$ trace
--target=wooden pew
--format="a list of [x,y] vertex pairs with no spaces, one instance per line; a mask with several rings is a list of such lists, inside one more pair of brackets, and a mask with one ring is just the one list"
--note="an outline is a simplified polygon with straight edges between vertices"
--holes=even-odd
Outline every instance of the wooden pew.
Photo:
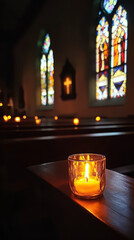
[[78,125],[80,126],[68,125],[62,126],[62,125],[46,126],[39,126],[33,125],[29,126],[21,125],[15,125],[14,127],[8,128],[9,127],[4,128],[0,128],[0,139],[17,138],[35,137],[46,136],[66,135],[79,134],[106,132],[113,132],[134,131],[134,124],[110,123],[111,124],[106,123],[102,124],[103,123],[98,123],[94,122],[94,123],[87,125]]
[[112,168],[122,166],[128,164],[133,164],[133,150],[134,136],[134,132],[130,132],[113,132],[95,133],[64,135],[54,136],[50,136],[26,138],[21,138],[7,139],[0,141],[1,155],[3,152],[3,160],[6,165],[12,167],[25,167],[30,165],[42,163],[47,162],[56,161],[60,159],[66,159],[70,154],[82,152],[87,152],[100,153],[106,155],[107,159],[107,167]]

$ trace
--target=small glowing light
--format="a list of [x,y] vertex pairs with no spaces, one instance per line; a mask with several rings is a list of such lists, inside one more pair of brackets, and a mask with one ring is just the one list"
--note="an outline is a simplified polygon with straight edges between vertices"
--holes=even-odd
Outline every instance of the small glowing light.
[[70,94],[70,87],[72,84],[72,80],[68,77],[67,76],[64,82],[64,86],[66,87],[66,93],[67,95]]
[[2,101],[1,103],[0,101],[0,107],[4,106],[3,105]]
[[23,115],[23,119],[26,119],[27,118],[26,115]]
[[58,116],[54,116],[54,120],[58,120]]
[[74,118],[73,121],[74,126],[75,125],[79,125],[79,119],[78,118]]
[[96,116],[95,120],[97,121],[97,122],[101,120],[101,117],[100,116]]
[[38,116],[33,117],[36,119],[34,120],[38,119]]
[[11,119],[11,115],[10,115],[7,116],[9,121]]
[[9,120],[7,116],[5,115],[4,114],[3,118],[6,123],[8,120]]
[[20,122],[21,120],[21,118],[19,117],[15,117],[14,120],[16,122]]
[[41,122],[41,119],[37,119],[39,118],[35,119],[35,122],[38,126]]

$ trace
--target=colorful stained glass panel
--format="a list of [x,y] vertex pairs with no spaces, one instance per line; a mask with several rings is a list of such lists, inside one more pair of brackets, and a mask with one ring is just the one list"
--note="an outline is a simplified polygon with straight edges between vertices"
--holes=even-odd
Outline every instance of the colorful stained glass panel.
[[102,100],[107,99],[108,95],[108,88],[107,90],[108,84],[108,74],[105,70],[105,74],[104,72],[99,74],[97,74],[96,79],[97,77],[96,82],[96,99],[98,100]]
[[116,98],[125,96],[126,90],[126,79],[127,67],[126,65],[118,68],[112,69],[111,70],[111,79],[110,94],[111,98]]
[[127,32],[128,30],[127,25],[128,27],[127,17],[127,13],[125,9],[121,6],[119,6],[117,10],[115,15],[113,16],[112,23],[112,31],[111,50],[111,68],[112,66],[111,75],[110,94],[111,98],[115,98],[125,96],[126,90],[126,65],[123,65],[127,63],[127,44],[128,46],[127,39],[128,34]]
[[48,104],[54,104],[54,76],[53,78],[54,74],[54,61],[53,52],[51,49],[48,55]]
[[46,95],[46,57],[43,53],[41,60],[40,68],[41,74],[41,103],[42,105],[46,105],[47,104]]
[[46,35],[43,46],[43,53],[47,54],[49,50],[50,46],[50,39],[49,34],[46,34]]
[[103,6],[107,13],[110,14],[113,10],[117,2],[117,0],[104,0],[103,2]]
[[49,34],[47,34],[44,41],[43,48],[43,54],[41,60],[40,68],[41,82],[41,104],[44,105],[50,105],[54,104],[54,61],[53,50],[50,49],[50,39]]
[[104,71],[104,70],[108,69],[109,64],[108,63],[109,41],[109,25],[105,17],[103,17],[99,22],[98,26],[97,27],[96,45],[96,72]]

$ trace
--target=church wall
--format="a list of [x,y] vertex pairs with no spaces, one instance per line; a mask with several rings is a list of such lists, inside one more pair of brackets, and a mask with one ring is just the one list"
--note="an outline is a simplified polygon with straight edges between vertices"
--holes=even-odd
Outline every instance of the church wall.
[[[91,29],[95,30],[94,21],[91,19],[94,3],[96,7],[99,1],[85,0],[81,1],[75,0],[59,0],[53,1],[46,1],[46,3],[34,21],[21,40],[16,45],[14,53],[15,67],[15,91],[17,97],[18,89],[21,83],[23,85],[26,105],[25,107],[27,114],[31,116],[35,114],[48,117],[53,117],[54,115],[67,116],[89,117],[93,117],[99,114],[106,117],[125,117],[129,115],[134,115],[134,107],[133,105],[134,99],[133,88],[134,90],[133,71],[133,57],[134,49],[133,45],[134,39],[134,24],[129,23],[129,37],[128,60],[128,71],[127,94],[125,103],[123,105],[96,107],[91,106],[91,98],[93,85],[95,69],[95,59],[94,36],[90,33]],[[37,62],[39,61],[37,53],[37,43],[40,31],[43,27],[50,35],[54,52],[55,68],[55,101],[54,108],[50,110],[39,110],[37,107],[37,102],[36,97],[39,96],[39,77],[37,67]],[[60,74],[65,63],[67,57],[76,71],[76,99],[72,100],[61,100],[61,85]],[[133,15],[130,11],[129,20],[133,19]],[[17,105],[17,98],[16,96],[16,107]],[[130,1],[128,1],[128,5],[130,5]]]

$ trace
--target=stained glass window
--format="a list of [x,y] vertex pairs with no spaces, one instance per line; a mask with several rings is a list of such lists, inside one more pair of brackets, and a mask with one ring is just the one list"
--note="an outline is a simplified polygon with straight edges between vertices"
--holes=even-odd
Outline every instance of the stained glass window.
[[[96,30],[96,100],[102,100],[112,98],[116,98],[125,96],[126,92],[126,86],[127,64],[127,58],[128,36],[128,28],[127,13],[124,7],[118,4],[120,1],[114,0],[110,1],[104,0],[102,6],[101,13]],[[106,10],[109,16],[105,12]]]
[[111,48],[111,85],[110,90],[111,88],[110,94],[112,98],[121,97],[125,95],[126,91],[126,82],[127,64],[126,66],[127,60],[127,13],[125,9],[121,6],[119,6],[115,14],[112,19],[112,29]]
[[42,54],[40,66],[41,84],[41,105],[53,105],[54,103],[54,60],[53,51],[54,50],[50,49],[51,43],[49,34],[46,34],[42,49]]
[[104,16],[99,22],[98,26],[97,27],[96,46],[96,70],[97,74],[96,85],[96,99],[101,100],[106,99],[108,95],[108,88],[107,90],[108,82],[108,72],[109,64],[108,60],[109,50],[109,26],[108,22]]

